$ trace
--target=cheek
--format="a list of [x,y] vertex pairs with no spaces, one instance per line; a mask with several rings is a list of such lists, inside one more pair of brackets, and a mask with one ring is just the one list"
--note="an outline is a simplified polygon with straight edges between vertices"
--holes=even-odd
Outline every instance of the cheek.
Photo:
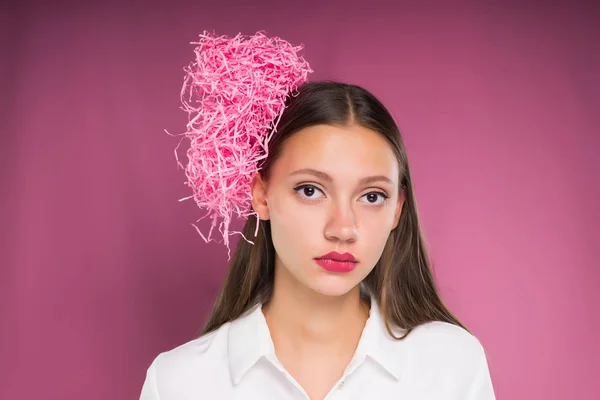
[[363,244],[368,250],[372,254],[378,259],[390,234],[394,220],[393,214],[394,210],[387,212],[382,210],[377,212],[366,211],[361,215],[359,231],[364,243]]
[[272,237],[275,248],[280,255],[291,254],[304,253],[313,247],[310,243],[315,241],[319,237],[321,218],[316,207],[304,207],[298,206],[297,202],[293,199],[273,201],[269,208]]

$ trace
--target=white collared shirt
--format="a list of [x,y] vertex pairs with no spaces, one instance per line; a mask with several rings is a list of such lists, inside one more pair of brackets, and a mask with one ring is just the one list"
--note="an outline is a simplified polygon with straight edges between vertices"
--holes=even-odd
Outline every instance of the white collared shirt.
[[[485,353],[479,341],[460,327],[441,322],[432,322],[419,326],[403,340],[393,339],[388,333],[376,302],[372,298],[370,314],[354,355],[345,372],[327,395],[324,400],[374,399],[447,400],[495,400]],[[139,400],[200,400],[204,399],[285,400],[309,400],[307,394],[277,359],[267,324],[261,306],[257,305],[235,321],[225,324],[215,331],[157,356],[148,369]]]

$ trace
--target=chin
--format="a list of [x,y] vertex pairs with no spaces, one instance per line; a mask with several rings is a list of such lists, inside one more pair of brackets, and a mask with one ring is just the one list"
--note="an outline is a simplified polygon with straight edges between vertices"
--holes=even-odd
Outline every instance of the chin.
[[360,282],[356,282],[352,279],[341,277],[328,277],[324,278],[318,279],[310,283],[311,289],[318,293],[328,296],[336,297],[345,295],[358,285],[360,284]]

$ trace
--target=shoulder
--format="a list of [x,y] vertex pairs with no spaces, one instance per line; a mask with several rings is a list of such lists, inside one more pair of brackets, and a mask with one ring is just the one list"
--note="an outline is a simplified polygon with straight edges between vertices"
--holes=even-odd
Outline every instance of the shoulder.
[[[167,351],[161,353],[156,356],[148,370],[147,376],[157,383],[158,388],[170,392],[179,388],[188,392],[195,392],[196,388],[190,387],[200,383],[214,382],[218,385],[220,381],[229,379],[227,361],[227,337],[230,323],[224,325],[217,330]],[[204,376],[203,382],[198,382],[198,376]]]
[[400,350],[398,356],[401,361],[406,380],[419,390],[424,390],[432,394],[432,398],[444,394],[455,393],[460,399],[494,399],[495,397],[484,349],[478,338],[459,326],[443,322],[430,322],[414,328],[404,339],[397,341],[396,347]]
[[426,344],[428,347],[433,346],[438,350],[441,348],[450,348],[466,352],[479,352],[482,348],[481,344],[477,338],[462,327],[449,323],[437,321],[433,321],[421,325],[417,327],[407,336],[406,340],[411,340],[418,344]]
[[473,373],[485,363],[485,351],[478,338],[459,326],[444,322],[435,321],[418,326],[404,339],[410,352],[419,362],[431,367],[446,369],[456,369],[466,372]]

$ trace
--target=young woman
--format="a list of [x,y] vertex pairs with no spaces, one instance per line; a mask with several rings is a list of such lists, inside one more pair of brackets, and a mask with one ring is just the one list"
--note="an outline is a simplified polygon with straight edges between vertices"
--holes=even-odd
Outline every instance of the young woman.
[[[269,154],[252,183],[252,208],[260,217],[260,228],[253,245],[241,238],[210,317],[199,338],[159,355],[149,367],[141,395],[142,400],[231,399],[391,399],[492,400],[494,395],[484,349],[444,305],[436,289],[419,223],[406,151],[397,126],[386,108],[371,94],[358,86],[332,82],[311,82],[300,87],[297,96],[289,98],[269,147]],[[242,233],[252,239],[257,222],[249,218]]]

